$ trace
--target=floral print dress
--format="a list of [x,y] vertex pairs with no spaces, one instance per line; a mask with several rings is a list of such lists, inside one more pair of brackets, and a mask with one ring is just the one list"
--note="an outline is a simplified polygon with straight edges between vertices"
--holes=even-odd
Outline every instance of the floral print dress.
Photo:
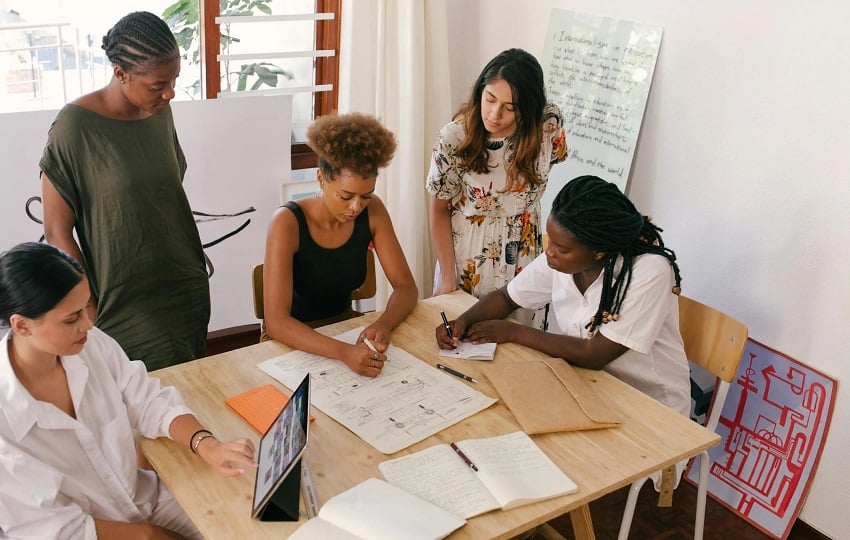
[[[543,137],[537,167],[542,182],[537,185],[524,183],[504,192],[507,182],[505,166],[513,157],[514,140],[510,137],[489,139],[490,171],[483,175],[461,168],[455,150],[463,140],[465,133],[462,121],[455,120],[441,129],[434,147],[426,187],[429,194],[438,199],[451,200],[451,225],[456,267],[455,271],[458,287],[477,297],[502,287],[542,252],[542,232],[546,225],[540,223],[540,200],[546,187],[550,166],[566,159],[567,147],[560,110],[553,104],[548,104],[544,110]],[[439,285],[440,273],[439,262],[435,272],[435,288]]]

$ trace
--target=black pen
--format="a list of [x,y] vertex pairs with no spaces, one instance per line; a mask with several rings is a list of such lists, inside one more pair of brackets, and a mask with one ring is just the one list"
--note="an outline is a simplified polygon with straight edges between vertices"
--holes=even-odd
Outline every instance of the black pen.
[[436,367],[451,374],[455,376],[471,382],[477,383],[477,380],[467,375],[446,366],[441,364],[437,364]]
[[453,339],[452,330],[451,332],[451,327],[444,311],[441,310],[440,312],[447,334],[450,339]]
[[453,442],[449,442],[450,446],[473,471],[478,472],[477,466],[466,456],[464,452],[460,450],[458,446]]

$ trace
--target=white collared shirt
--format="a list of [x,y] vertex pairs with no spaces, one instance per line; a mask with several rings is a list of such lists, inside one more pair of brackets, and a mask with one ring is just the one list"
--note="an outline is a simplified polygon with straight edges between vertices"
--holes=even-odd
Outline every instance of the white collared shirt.
[[133,430],[148,438],[167,436],[170,424],[177,416],[191,413],[174,387],[162,388],[158,380],[149,376],[142,361],[130,361],[116,342],[97,328],[92,328],[81,354],[62,358],[77,419],[72,418],[52,404],[35,400],[17,379],[11,366],[8,353],[10,333],[0,341],[0,538],[75,538],[96,539],[94,518],[126,522],[147,522],[161,494],[155,473],[138,469]]
[[[690,410],[690,393],[689,368],[679,330],[678,297],[671,292],[675,280],[669,261],[661,255],[643,254],[634,259],[632,279],[621,307],[619,320],[600,325],[599,332],[607,338],[628,348],[626,352],[605,366],[604,370],[684,415],[688,415]],[[508,284],[507,292],[514,302],[525,308],[540,308],[551,302],[549,326],[551,332],[587,339],[586,324],[597,311],[602,291],[602,274],[582,294],[575,285],[572,275],[559,272],[549,267],[545,254],[538,257]],[[619,272],[622,261],[621,257],[614,271]]]

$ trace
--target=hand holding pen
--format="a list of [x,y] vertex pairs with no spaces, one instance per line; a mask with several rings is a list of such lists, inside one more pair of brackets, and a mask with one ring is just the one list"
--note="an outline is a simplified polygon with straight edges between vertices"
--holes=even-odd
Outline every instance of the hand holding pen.
[[462,323],[457,320],[449,322],[444,312],[440,311],[443,322],[436,329],[436,339],[440,348],[445,349],[452,349],[457,348],[458,342],[458,338],[462,336],[464,331],[464,327]]

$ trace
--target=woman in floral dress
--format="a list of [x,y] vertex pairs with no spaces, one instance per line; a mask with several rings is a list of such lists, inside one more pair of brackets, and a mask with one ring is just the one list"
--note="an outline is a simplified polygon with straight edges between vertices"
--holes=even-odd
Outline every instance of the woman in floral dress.
[[[540,200],[546,187],[550,166],[566,159],[567,149],[560,111],[555,105],[546,103],[542,68],[534,57],[521,49],[509,49],[496,56],[484,68],[475,83],[469,100],[450,123],[442,128],[435,144],[426,187],[431,196],[430,219],[432,243],[437,255],[434,295],[444,294],[460,288],[478,297],[502,287],[542,252],[542,231],[545,225],[540,223]],[[541,326],[543,317],[527,312],[516,317],[525,322]]]

